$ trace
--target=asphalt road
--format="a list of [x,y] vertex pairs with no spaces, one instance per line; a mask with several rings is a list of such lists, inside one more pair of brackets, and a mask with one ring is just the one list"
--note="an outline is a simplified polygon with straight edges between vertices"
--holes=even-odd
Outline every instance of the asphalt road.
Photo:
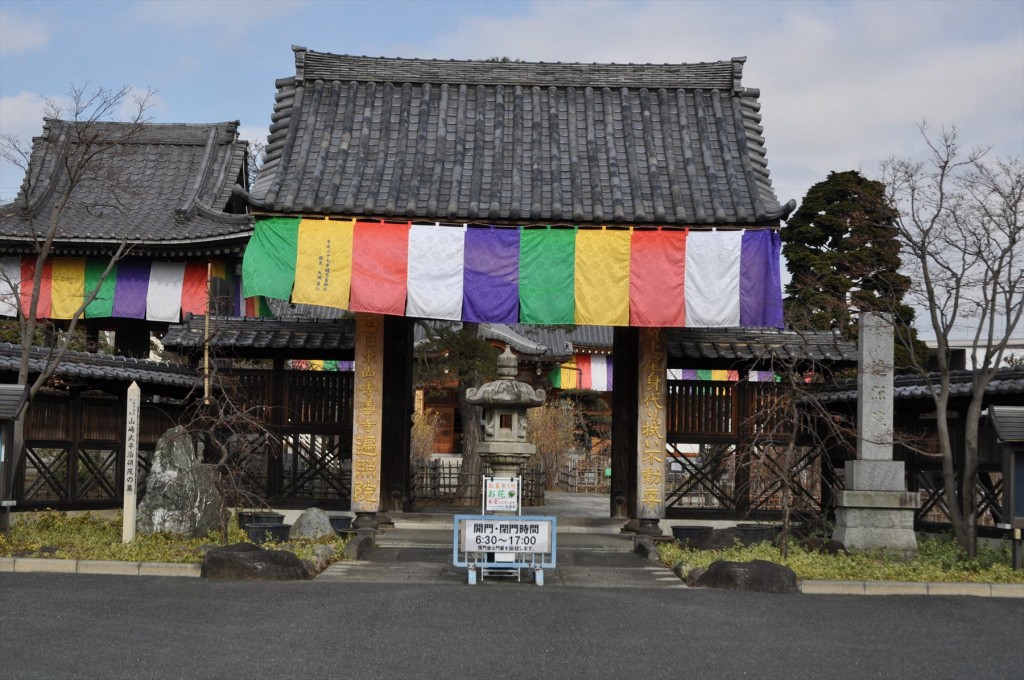
[[563,588],[510,583],[430,586],[326,582],[210,582],[203,579],[0,573],[0,678],[343,678],[556,678],[560,680],[612,678],[748,678],[797,680],[803,678],[968,678],[975,680],[1022,677],[1024,673],[1024,600],[991,598],[768,595],[706,591],[633,588]]

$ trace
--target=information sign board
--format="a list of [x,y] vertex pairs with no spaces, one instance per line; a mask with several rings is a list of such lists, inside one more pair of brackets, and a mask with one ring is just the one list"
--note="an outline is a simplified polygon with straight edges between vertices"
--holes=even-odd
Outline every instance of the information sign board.
[[495,512],[503,512],[518,513],[520,508],[520,478],[506,478],[484,477],[485,492],[484,497],[484,513]]
[[460,531],[462,552],[546,553],[551,553],[551,520],[492,517],[494,518],[461,520],[463,524]]

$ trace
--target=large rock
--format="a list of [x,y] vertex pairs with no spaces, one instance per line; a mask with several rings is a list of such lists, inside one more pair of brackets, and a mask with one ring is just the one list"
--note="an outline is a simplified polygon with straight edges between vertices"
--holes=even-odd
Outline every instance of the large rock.
[[763,560],[755,560],[750,562],[717,561],[712,563],[696,581],[697,587],[706,587],[770,593],[799,593],[795,571],[787,567]]
[[334,536],[335,532],[331,524],[330,519],[326,512],[316,507],[312,507],[304,511],[293,524],[289,532],[289,539],[303,538],[316,539],[327,536]]
[[215,579],[296,580],[308,579],[312,575],[307,565],[292,552],[265,549],[250,543],[239,543],[212,549],[206,554],[201,565],[201,577]]
[[221,497],[216,487],[217,473],[214,466],[202,464],[198,459],[192,438],[183,427],[175,427],[164,433],[157,444],[146,483],[146,494],[137,511],[136,530],[143,534],[167,532],[201,538],[220,527]]

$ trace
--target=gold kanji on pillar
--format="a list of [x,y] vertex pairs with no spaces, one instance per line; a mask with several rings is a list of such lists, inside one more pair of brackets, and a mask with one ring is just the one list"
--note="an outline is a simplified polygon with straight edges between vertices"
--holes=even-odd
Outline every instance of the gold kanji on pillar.
[[352,510],[356,512],[377,512],[379,508],[381,452],[380,448],[383,386],[383,319],[380,315],[358,313],[356,317],[355,364],[353,443],[352,496]]
[[640,337],[638,398],[639,404],[638,433],[638,478],[638,517],[642,519],[659,519],[663,516],[666,427],[665,415],[667,354],[664,328],[640,328],[639,333]]

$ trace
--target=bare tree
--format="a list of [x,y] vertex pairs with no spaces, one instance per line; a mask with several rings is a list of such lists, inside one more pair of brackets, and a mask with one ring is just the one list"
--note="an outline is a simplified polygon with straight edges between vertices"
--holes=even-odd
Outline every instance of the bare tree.
[[[13,302],[19,310],[20,342],[22,350],[17,384],[27,386],[29,403],[51,377],[67,351],[69,341],[86,308],[94,299],[116,263],[131,247],[126,238],[129,215],[125,200],[133,190],[128,178],[119,173],[118,159],[125,151],[125,145],[136,139],[144,130],[153,91],[137,92],[128,86],[116,89],[72,84],[63,100],[47,99],[44,135],[45,154],[38,155],[32,166],[33,146],[10,134],[0,135],[0,158],[25,170],[25,178],[15,203],[4,207],[0,219],[21,221],[28,226],[26,241],[35,260],[31,297],[22,305],[21,278],[5,275],[6,288],[13,291]],[[30,371],[30,353],[39,323],[38,308],[45,261],[53,254],[55,240],[69,229],[67,212],[71,209],[108,215],[112,222],[120,225],[121,241],[110,245],[107,265],[94,287],[85,291],[84,299],[71,316],[64,334],[57,338],[43,366]],[[22,455],[24,436],[24,410],[15,422],[13,454],[3,470],[3,499],[12,498],[14,475]],[[48,169],[55,164],[52,174],[43,171]]]
[[[812,485],[829,486],[833,494],[837,490],[834,486],[835,474],[827,474],[833,463],[829,452],[842,449],[852,456],[857,435],[854,425],[821,399],[821,390],[834,384],[835,377],[830,367],[823,364],[775,354],[771,361],[771,368],[779,381],[773,384],[762,384],[766,389],[757,389],[754,406],[745,426],[750,433],[750,485],[755,483],[755,473],[762,478],[757,481],[760,493],[777,495],[782,513],[782,531],[779,542],[780,553],[786,557],[794,511],[800,511],[802,521],[825,524],[824,503]],[[809,534],[811,527],[804,526],[804,531]]]
[[[903,245],[903,259],[912,281],[910,298],[923,312],[937,345],[937,379],[926,381],[937,410],[937,434],[950,518],[958,543],[969,555],[975,555],[977,498],[974,485],[979,463],[979,425],[985,390],[1003,361],[1005,349],[1024,312],[1024,166],[1019,158],[987,159],[988,148],[963,149],[956,127],[933,132],[923,123],[918,126],[929,151],[924,161],[891,158],[882,163],[882,181],[888,185],[889,199],[898,210],[897,229]],[[946,417],[950,393],[951,343],[954,333],[966,329],[971,333],[970,355],[973,363],[973,390],[964,425],[962,478],[957,482],[954,460],[955,447]],[[927,377],[929,367],[916,361],[913,368]],[[907,342],[897,329],[898,342]]]

